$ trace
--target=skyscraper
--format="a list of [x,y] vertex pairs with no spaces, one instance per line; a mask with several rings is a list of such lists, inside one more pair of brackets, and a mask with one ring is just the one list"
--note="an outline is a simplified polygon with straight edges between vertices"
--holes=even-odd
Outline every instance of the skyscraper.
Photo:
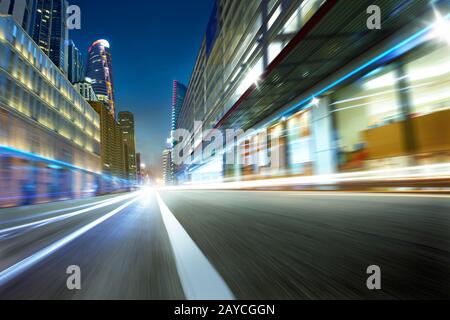
[[102,172],[109,175],[126,179],[128,179],[128,170],[126,167],[127,163],[126,159],[127,155],[125,152],[126,149],[120,126],[109,111],[106,104],[103,102],[89,101],[89,103],[95,111],[99,114],[100,120],[101,146]]
[[119,124],[121,128],[122,134],[127,155],[126,156],[126,164],[129,176],[129,180],[134,181],[136,180],[137,167],[136,164],[136,157],[135,136],[135,132],[134,117],[133,113],[129,112],[119,112]]
[[180,113],[186,94],[187,91],[187,87],[176,80],[174,80],[173,83],[172,107],[172,131],[175,131],[177,127],[177,124]]
[[66,22],[66,14],[68,3],[66,0],[37,0],[35,12],[33,35],[32,36],[34,40],[44,52],[53,62],[58,68],[67,74],[67,52],[68,30]]
[[80,82],[84,80],[84,65],[82,53],[78,49],[72,40],[68,40],[68,74],[67,74],[69,81],[74,84],[75,83]]
[[26,32],[30,34],[32,29],[32,21],[33,13],[32,13],[34,1],[32,0],[0,0],[0,14],[11,15],[14,19]]
[[115,109],[114,86],[113,79],[112,56],[110,50],[110,45],[108,41],[104,40],[99,40],[94,42],[88,50],[89,56],[86,71],[87,69],[86,76],[93,80],[92,86],[99,100],[104,101],[108,106],[109,111],[115,116]]
[[174,181],[173,179],[172,160],[172,153],[171,149],[165,149],[163,152],[162,158],[163,172],[163,177],[164,183],[167,187],[167,185],[172,185]]
[[[170,145],[167,147],[173,149],[177,143],[173,141],[174,132],[178,127],[178,122],[180,114],[186,95],[187,87],[176,80],[173,81],[172,106],[172,117],[171,134],[171,138],[169,139]],[[177,180],[178,173],[181,169],[181,166],[176,166],[172,163],[170,163],[170,174],[172,182]],[[172,161],[172,157],[168,158]]]
[[136,159],[137,175],[137,179],[139,184],[143,183],[142,182],[142,172],[143,166],[141,157],[141,153],[136,153]]

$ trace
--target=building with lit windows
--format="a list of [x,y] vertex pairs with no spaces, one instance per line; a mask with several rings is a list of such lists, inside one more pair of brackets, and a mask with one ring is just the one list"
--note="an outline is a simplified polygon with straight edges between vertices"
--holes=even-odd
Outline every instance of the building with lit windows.
[[197,159],[193,151],[206,147],[206,140],[198,130],[189,142],[192,162],[185,170],[191,181],[234,181],[293,176],[306,178],[294,180],[300,185],[304,181],[319,181],[307,177],[330,175],[337,178],[350,173],[362,181],[373,172],[389,172],[389,177],[407,173],[428,173],[450,162],[450,148],[447,124],[450,119],[450,30],[449,1],[411,1],[398,8],[398,1],[378,1],[384,17],[396,16],[382,21],[382,31],[369,30],[367,26],[367,8],[373,1],[295,0],[245,1],[217,0],[191,78],[177,127],[194,132],[194,121],[204,121],[204,129],[242,129],[248,133],[236,141],[232,147],[239,161],[229,165],[225,160],[225,152]]
[[86,76],[91,79],[93,88],[99,100],[106,103],[112,115],[115,116],[115,109],[114,86],[113,78],[112,57],[110,50],[110,45],[108,41],[104,40],[98,40],[93,43],[88,50],[89,55],[86,70]]
[[172,104],[172,131],[176,130],[177,126],[177,124],[180,112],[185,98],[187,89],[185,85],[181,84],[179,81],[175,80],[173,82]]
[[121,128],[111,113],[109,112],[108,107],[104,102],[98,101],[89,101],[89,103],[99,115],[100,119],[101,143],[101,148],[102,172],[107,175],[124,179],[128,179],[128,173],[127,162],[125,158],[127,155],[125,152],[125,146]]
[[67,74],[68,62],[68,51],[67,42],[69,38],[69,33],[66,21],[66,15],[68,4],[67,0],[36,0],[36,4],[34,12],[33,27],[32,37],[35,42],[41,49],[61,71]]
[[96,95],[92,86],[92,80],[88,78],[86,78],[82,81],[74,84],[74,86],[79,93],[88,101],[98,101],[97,95]]
[[85,77],[85,71],[83,55],[76,46],[72,40],[69,40],[67,45],[68,59],[68,67],[67,76],[70,82],[74,84],[83,81]]
[[130,182],[131,181],[136,181],[137,170],[136,157],[135,127],[134,117],[133,113],[125,111],[119,113],[119,125],[122,132],[122,136],[125,147],[126,158],[125,160]]
[[[172,102],[172,115],[171,138],[169,139],[172,149],[176,143],[173,142],[173,138],[174,132],[178,126],[177,124],[179,119],[180,112],[184,102],[186,95],[187,90],[186,86],[182,84],[179,81],[175,80],[173,81]],[[183,180],[182,174],[184,169],[183,166],[177,166],[172,164],[173,175],[173,179],[177,181],[178,171],[181,175],[179,178]]]
[[142,162],[142,160],[141,153],[136,153],[136,160],[137,174],[137,178],[138,184],[142,184],[143,180],[143,172],[145,168],[145,166]]
[[163,172],[163,181],[166,186],[169,186],[174,184],[173,175],[172,153],[171,149],[165,149],[163,152],[162,158]]
[[17,23],[9,16],[0,16],[0,168],[0,179],[9,183],[0,185],[0,205],[13,205],[21,195],[31,193],[27,200],[35,202],[42,202],[59,197],[75,197],[82,196],[90,192],[96,192],[96,181],[101,173],[100,150],[100,121],[98,115],[67,79],[61,71]]

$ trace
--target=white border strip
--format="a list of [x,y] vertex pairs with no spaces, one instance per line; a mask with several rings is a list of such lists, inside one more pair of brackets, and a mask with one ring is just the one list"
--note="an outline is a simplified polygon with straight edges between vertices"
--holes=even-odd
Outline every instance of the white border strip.
[[164,223],[169,236],[174,255],[178,272],[186,298],[189,300],[235,300],[235,298],[225,282],[178,221],[157,192],[156,195]]

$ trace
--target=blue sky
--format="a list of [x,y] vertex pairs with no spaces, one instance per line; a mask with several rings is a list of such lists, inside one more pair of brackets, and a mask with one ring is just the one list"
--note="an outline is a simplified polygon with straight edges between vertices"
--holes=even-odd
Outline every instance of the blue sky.
[[145,0],[112,1],[107,0],[70,0],[70,4],[80,6],[82,15],[82,29],[71,31],[70,36],[83,53],[86,60],[88,46],[97,39],[107,39],[111,45],[117,106],[118,111],[128,110],[136,114],[137,148],[143,155],[144,160],[155,172],[160,172],[161,155],[170,130],[172,81],[176,79],[187,85],[193,68],[213,5],[214,0],[171,0],[167,1]]

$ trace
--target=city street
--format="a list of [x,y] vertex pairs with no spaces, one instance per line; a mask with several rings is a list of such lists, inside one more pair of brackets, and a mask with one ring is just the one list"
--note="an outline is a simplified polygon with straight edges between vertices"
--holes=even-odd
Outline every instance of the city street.
[[[200,191],[168,191],[147,189],[134,193],[0,210],[0,299],[207,299],[415,299],[450,298],[450,197],[444,195],[396,194],[369,194],[330,192]],[[381,268],[382,290],[372,292],[366,287],[367,268],[374,264]],[[80,266],[82,289],[72,291],[67,288],[67,267]]]

